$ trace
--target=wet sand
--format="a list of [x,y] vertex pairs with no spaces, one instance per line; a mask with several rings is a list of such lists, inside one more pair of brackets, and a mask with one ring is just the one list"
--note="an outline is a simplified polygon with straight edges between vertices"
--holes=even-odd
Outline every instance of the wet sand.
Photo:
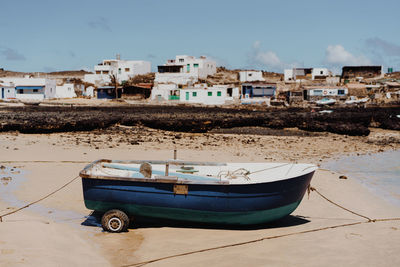
[[[395,266],[400,264],[400,221],[365,223],[300,234],[305,231],[326,227],[367,221],[362,218],[334,206],[313,192],[304,198],[297,210],[288,218],[276,223],[250,228],[224,228],[162,222],[133,224],[129,232],[120,234],[104,233],[95,218],[87,217],[92,213],[84,206],[80,179],[76,179],[67,187],[41,202],[19,212],[5,217],[0,225],[0,266],[122,266],[187,252],[281,235],[294,234],[277,238],[172,258],[152,263],[147,266],[178,266],[189,264],[195,266],[264,266],[268,265],[281,266],[352,266],[356,265],[375,266]],[[177,133],[141,127],[117,126],[111,129],[87,132],[40,134],[0,133],[0,164],[7,168],[0,170],[0,215],[42,197],[73,179],[86,164],[99,158],[122,159],[172,159],[174,149],[178,149],[178,158],[194,160],[246,162],[253,161],[288,161],[308,162],[318,164],[325,160],[337,158],[344,154],[366,154],[400,148],[400,132],[371,128],[370,136],[360,137],[323,133],[313,136],[286,135],[282,136],[260,135]],[[318,170],[314,176],[311,184],[329,198],[351,210],[371,218],[385,218],[400,217],[400,209],[373,194],[351,177],[347,179],[339,179],[340,174],[325,170]]]

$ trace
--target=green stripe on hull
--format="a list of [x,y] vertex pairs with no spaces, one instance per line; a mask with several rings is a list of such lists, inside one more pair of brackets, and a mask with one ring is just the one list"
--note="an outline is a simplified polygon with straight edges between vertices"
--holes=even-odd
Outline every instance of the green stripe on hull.
[[292,203],[288,205],[277,208],[267,210],[243,212],[225,212],[205,211],[185,209],[162,207],[157,207],[131,204],[109,203],[95,201],[85,200],[85,204],[88,209],[105,212],[112,209],[119,209],[124,211],[133,216],[138,216],[154,218],[160,218],[173,220],[199,222],[218,224],[227,224],[242,225],[259,224],[277,220],[286,216],[293,212],[300,203],[300,201]]

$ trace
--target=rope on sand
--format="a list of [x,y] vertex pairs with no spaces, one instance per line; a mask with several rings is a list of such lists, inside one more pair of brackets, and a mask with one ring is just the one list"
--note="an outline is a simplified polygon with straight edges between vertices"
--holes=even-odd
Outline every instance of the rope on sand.
[[350,210],[340,205],[329,199],[318,191],[315,187],[309,186],[308,189],[308,193],[309,195],[310,191],[314,191],[320,196],[327,201],[336,206],[348,212],[360,217],[367,219],[369,221],[373,221],[373,219]]
[[266,240],[276,239],[278,238],[296,235],[309,233],[332,229],[357,225],[369,223],[379,222],[386,221],[395,221],[400,220],[400,218],[388,218],[386,219],[379,219],[368,221],[357,222],[345,224],[336,225],[313,229],[285,234],[266,237],[261,238],[247,241],[214,247],[203,249],[188,252],[184,253],[167,256],[147,261],[126,265],[122,265],[122,267],[141,266],[152,263],[168,259],[173,258],[199,253],[215,250],[238,246],[254,243]]
[[42,160],[38,160],[34,161],[30,160],[23,160],[19,161],[0,161],[0,163],[6,164],[13,163],[92,163],[89,161],[60,161]]
[[2,218],[9,215],[13,214],[22,210],[47,198],[59,191],[61,190],[70,184],[78,178],[81,177],[78,175],[71,180],[67,182],[67,183],[55,190],[43,197],[39,199],[24,206],[12,211],[2,215],[0,215],[0,222],[2,222]]
[[317,190],[316,188],[309,186],[308,193],[314,191],[325,200],[338,207],[346,211],[363,218],[367,219],[367,221],[363,221],[337,225],[318,228],[302,231],[284,234],[272,236],[264,237],[257,239],[236,243],[229,244],[225,245],[197,250],[168,256],[162,257],[155,259],[127,265],[121,265],[124,267],[143,266],[152,263],[168,259],[200,253],[215,250],[244,245],[258,242],[290,236],[303,234],[321,231],[325,230],[351,226],[370,223],[392,221],[400,221],[400,218],[393,218],[373,219],[350,210],[340,205],[329,199]]

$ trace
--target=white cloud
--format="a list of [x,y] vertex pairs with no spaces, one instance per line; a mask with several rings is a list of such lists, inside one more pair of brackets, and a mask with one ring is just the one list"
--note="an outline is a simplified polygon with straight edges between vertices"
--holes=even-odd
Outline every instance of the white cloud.
[[291,63],[287,63],[283,62],[275,52],[270,50],[264,51],[261,48],[261,42],[259,41],[255,41],[254,43],[251,51],[248,55],[248,61],[251,66],[265,67],[269,70],[274,71],[281,71],[286,68],[290,68],[295,67],[300,65],[299,63],[295,62]]
[[324,62],[329,65],[333,66],[356,65],[371,65],[371,61],[363,55],[357,56],[355,56],[348,51],[341,45],[329,45],[326,50]]

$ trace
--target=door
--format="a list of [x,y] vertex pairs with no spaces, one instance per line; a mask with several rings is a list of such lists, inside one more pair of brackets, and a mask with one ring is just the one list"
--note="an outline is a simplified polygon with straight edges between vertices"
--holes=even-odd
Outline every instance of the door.
[[186,92],[186,100],[189,100],[189,92]]

